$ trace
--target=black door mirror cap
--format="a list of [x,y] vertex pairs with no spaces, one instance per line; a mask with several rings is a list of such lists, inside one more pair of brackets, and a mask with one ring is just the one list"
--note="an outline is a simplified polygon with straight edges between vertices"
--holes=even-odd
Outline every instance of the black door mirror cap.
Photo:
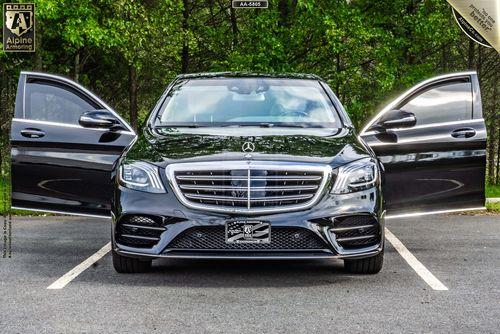
[[82,114],[79,119],[79,123],[82,127],[93,128],[105,128],[110,129],[121,124],[112,113],[107,110],[103,109],[88,111]]
[[417,121],[416,117],[413,113],[398,109],[388,111],[385,115],[384,114],[378,123],[378,125],[386,129],[403,128],[407,128],[415,126]]

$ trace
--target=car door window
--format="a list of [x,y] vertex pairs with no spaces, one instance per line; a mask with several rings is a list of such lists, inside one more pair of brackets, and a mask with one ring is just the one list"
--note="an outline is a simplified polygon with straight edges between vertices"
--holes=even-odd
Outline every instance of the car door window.
[[53,83],[35,81],[27,83],[26,90],[26,99],[25,118],[27,119],[77,125],[80,117],[84,112],[93,110],[99,108],[83,96],[69,87]]
[[472,118],[472,88],[470,82],[457,82],[455,83],[447,83],[436,86],[426,90],[399,107],[402,110],[413,113],[416,117],[417,122],[416,125],[423,125],[468,120]]

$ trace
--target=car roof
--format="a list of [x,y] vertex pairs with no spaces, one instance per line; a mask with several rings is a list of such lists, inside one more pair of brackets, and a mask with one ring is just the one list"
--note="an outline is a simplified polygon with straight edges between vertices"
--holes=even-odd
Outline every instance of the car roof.
[[188,79],[211,78],[246,78],[244,77],[253,78],[257,77],[268,78],[296,79],[304,79],[324,81],[321,77],[313,74],[297,73],[266,73],[244,72],[206,72],[202,73],[197,73],[181,74],[177,76],[177,79]]

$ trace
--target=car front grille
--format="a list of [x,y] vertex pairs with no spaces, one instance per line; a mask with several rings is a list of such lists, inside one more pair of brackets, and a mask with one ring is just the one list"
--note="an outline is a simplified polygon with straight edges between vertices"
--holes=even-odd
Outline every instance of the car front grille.
[[285,211],[307,208],[314,204],[331,174],[330,166],[303,164],[296,164],[271,162],[237,161],[238,162],[195,163],[171,165],[167,167],[167,174],[180,200],[188,207],[221,212],[259,213]]
[[334,227],[330,230],[334,235],[337,242],[342,248],[355,248],[372,246],[380,243],[381,237],[380,226],[375,217],[368,215],[354,215],[350,216],[338,217],[334,218]]
[[315,233],[304,228],[288,227],[272,227],[271,238],[270,243],[225,243],[225,226],[205,226],[203,227],[192,227],[182,232],[170,242],[167,248],[171,250],[202,250],[223,251],[227,250],[244,251],[271,251],[288,250],[301,251],[327,249],[326,245]]

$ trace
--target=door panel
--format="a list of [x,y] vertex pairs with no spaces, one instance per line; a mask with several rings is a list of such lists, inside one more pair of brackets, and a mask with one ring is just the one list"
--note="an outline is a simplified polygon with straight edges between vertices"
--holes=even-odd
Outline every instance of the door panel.
[[[22,73],[19,82],[16,103],[15,117],[11,126],[12,184],[12,206],[31,209],[103,216],[109,216],[112,191],[111,175],[117,161],[126,147],[134,140],[135,134],[129,126],[101,100],[81,86],[64,78],[38,73]],[[112,131],[106,129],[84,128],[77,123],[81,113],[95,109],[106,109],[113,113],[126,130]]]
[[[486,160],[486,130],[482,114],[482,110],[477,75],[473,72],[467,72],[442,76],[425,81],[411,89],[385,108],[363,130],[360,135],[373,150],[384,166],[385,170],[384,196],[387,204],[387,216],[396,215],[484,207],[484,183]],[[417,121],[414,126],[404,128],[382,129],[377,126],[385,113],[395,109],[413,113]]]

